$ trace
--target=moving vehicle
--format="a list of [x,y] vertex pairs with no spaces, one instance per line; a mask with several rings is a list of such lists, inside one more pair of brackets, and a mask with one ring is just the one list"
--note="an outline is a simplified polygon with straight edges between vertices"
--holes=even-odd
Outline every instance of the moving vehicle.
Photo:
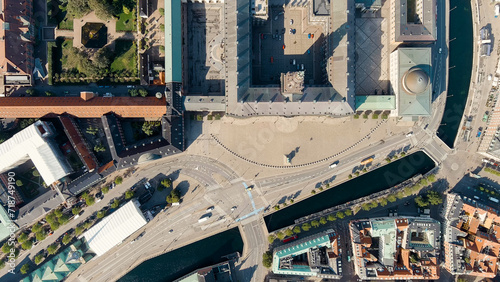
[[282,49],[284,50],[285,49],[285,45],[283,43]]
[[495,7],[495,18],[497,18],[500,14],[500,4],[496,4]]
[[333,163],[328,167],[330,168],[334,168],[338,165],[338,161]]
[[144,236],[145,232],[144,230],[138,237],[131,241],[131,244],[138,240],[142,237]]
[[301,64],[301,69],[303,72],[304,68],[304,64]]
[[198,223],[200,223],[208,220],[211,216],[211,214],[204,214],[198,221]]
[[231,209],[231,211],[234,211],[237,207],[238,206],[233,206]]
[[406,134],[406,137],[411,137],[413,134],[413,132],[410,132]]
[[297,60],[293,59],[293,65],[296,65],[296,61]]
[[293,25],[294,22],[293,19],[290,19],[290,25]]
[[212,207],[207,208],[206,212],[209,212],[214,210],[214,206],[210,206]]
[[309,33],[308,36],[309,40],[311,37],[311,33]]
[[442,48],[439,48],[439,54],[443,53],[442,52]]
[[366,159],[365,158],[362,162],[361,160],[361,165],[365,165],[371,163],[374,159],[371,157],[370,157]]
[[294,236],[286,238],[283,240],[283,243],[286,243],[294,240],[298,238],[297,234],[296,236],[295,234]]

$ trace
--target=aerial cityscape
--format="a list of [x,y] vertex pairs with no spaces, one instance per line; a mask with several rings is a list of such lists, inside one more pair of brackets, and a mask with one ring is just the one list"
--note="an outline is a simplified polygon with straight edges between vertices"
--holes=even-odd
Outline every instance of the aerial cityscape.
[[173,281],[178,282],[283,281],[500,281],[500,49],[494,39],[500,35],[500,0],[0,0],[0,282],[71,281]]

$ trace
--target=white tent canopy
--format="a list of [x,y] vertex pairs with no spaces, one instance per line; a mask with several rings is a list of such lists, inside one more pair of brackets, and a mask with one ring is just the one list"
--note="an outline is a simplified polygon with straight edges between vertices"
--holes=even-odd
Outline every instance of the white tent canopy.
[[83,236],[86,240],[91,250],[98,256],[102,255],[112,248],[120,243],[129,236],[146,224],[147,222],[139,207],[140,203],[135,199],[130,201],[110,215],[104,218],[96,225],[83,234]]
[[46,184],[50,185],[60,179],[69,174],[71,170],[69,166],[57,147],[50,138],[54,134],[49,122],[38,121],[22,130],[0,145],[0,172],[4,172],[17,166],[31,159]]

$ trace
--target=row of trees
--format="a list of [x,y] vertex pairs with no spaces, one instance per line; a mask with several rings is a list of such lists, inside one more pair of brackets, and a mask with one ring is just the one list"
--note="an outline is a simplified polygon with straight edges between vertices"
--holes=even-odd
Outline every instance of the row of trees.
[[129,89],[128,91],[129,95],[133,97],[138,96],[146,97],[148,94],[148,93],[145,89],[141,88],[135,88],[133,89]]
[[405,153],[404,151],[400,153],[398,157],[398,154],[395,154],[391,157],[389,156],[385,159],[387,163],[389,163],[393,161],[393,160],[397,160],[400,157],[405,157],[406,155],[406,151]]
[[123,12],[127,14],[131,12],[134,9],[136,2],[132,0],[115,0],[111,1],[103,0],[64,0],[67,1],[67,12],[74,18],[81,18],[92,11],[94,11],[97,17],[103,20],[108,20],[119,14]]
[[312,228],[316,228],[321,225],[325,225],[329,221],[334,221],[338,219],[342,219],[348,216],[350,216],[354,213],[349,209],[342,211],[338,211],[337,213],[328,215],[327,217],[322,217],[318,220],[314,220],[310,222],[303,223],[302,225],[297,225],[292,228],[289,228],[284,231],[279,231],[275,234],[271,234],[268,236],[268,240],[271,244],[277,239],[282,240],[286,237],[301,233],[303,231],[308,231]]
[[432,174],[424,178],[423,178],[413,185],[405,187],[405,188],[394,194],[391,194],[385,197],[366,202],[361,205],[361,210],[368,211],[379,206],[383,207],[387,205],[389,202],[392,203],[398,199],[402,199],[411,195],[417,193],[424,187],[430,185],[436,181],[436,178],[434,174]]

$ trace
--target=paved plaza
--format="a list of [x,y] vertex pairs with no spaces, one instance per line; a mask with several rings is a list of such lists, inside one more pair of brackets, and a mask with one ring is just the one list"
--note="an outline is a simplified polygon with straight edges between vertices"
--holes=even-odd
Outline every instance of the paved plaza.
[[213,4],[207,5],[199,3],[193,3],[189,2],[184,12],[187,16],[187,34],[184,39],[186,43],[187,56],[185,56],[184,64],[186,65],[185,69],[185,73],[187,85],[187,92],[192,95],[220,95],[224,93],[224,75],[223,52],[223,33],[224,27],[223,4]]
[[302,64],[305,71],[305,83],[309,85],[322,85],[326,84],[325,65],[320,63],[325,59],[324,46],[326,46],[326,41],[325,32],[323,26],[316,23],[308,22],[308,9],[305,7],[274,7],[270,9],[270,18],[262,25],[256,25],[253,27],[252,40],[252,51],[254,55],[252,60],[253,72],[253,84],[257,85],[280,84],[280,74],[292,71],[302,70]]
[[356,18],[356,94],[368,95],[369,94],[389,94],[389,84],[390,80],[389,73],[389,52],[387,44],[389,34],[387,30],[387,18]]

